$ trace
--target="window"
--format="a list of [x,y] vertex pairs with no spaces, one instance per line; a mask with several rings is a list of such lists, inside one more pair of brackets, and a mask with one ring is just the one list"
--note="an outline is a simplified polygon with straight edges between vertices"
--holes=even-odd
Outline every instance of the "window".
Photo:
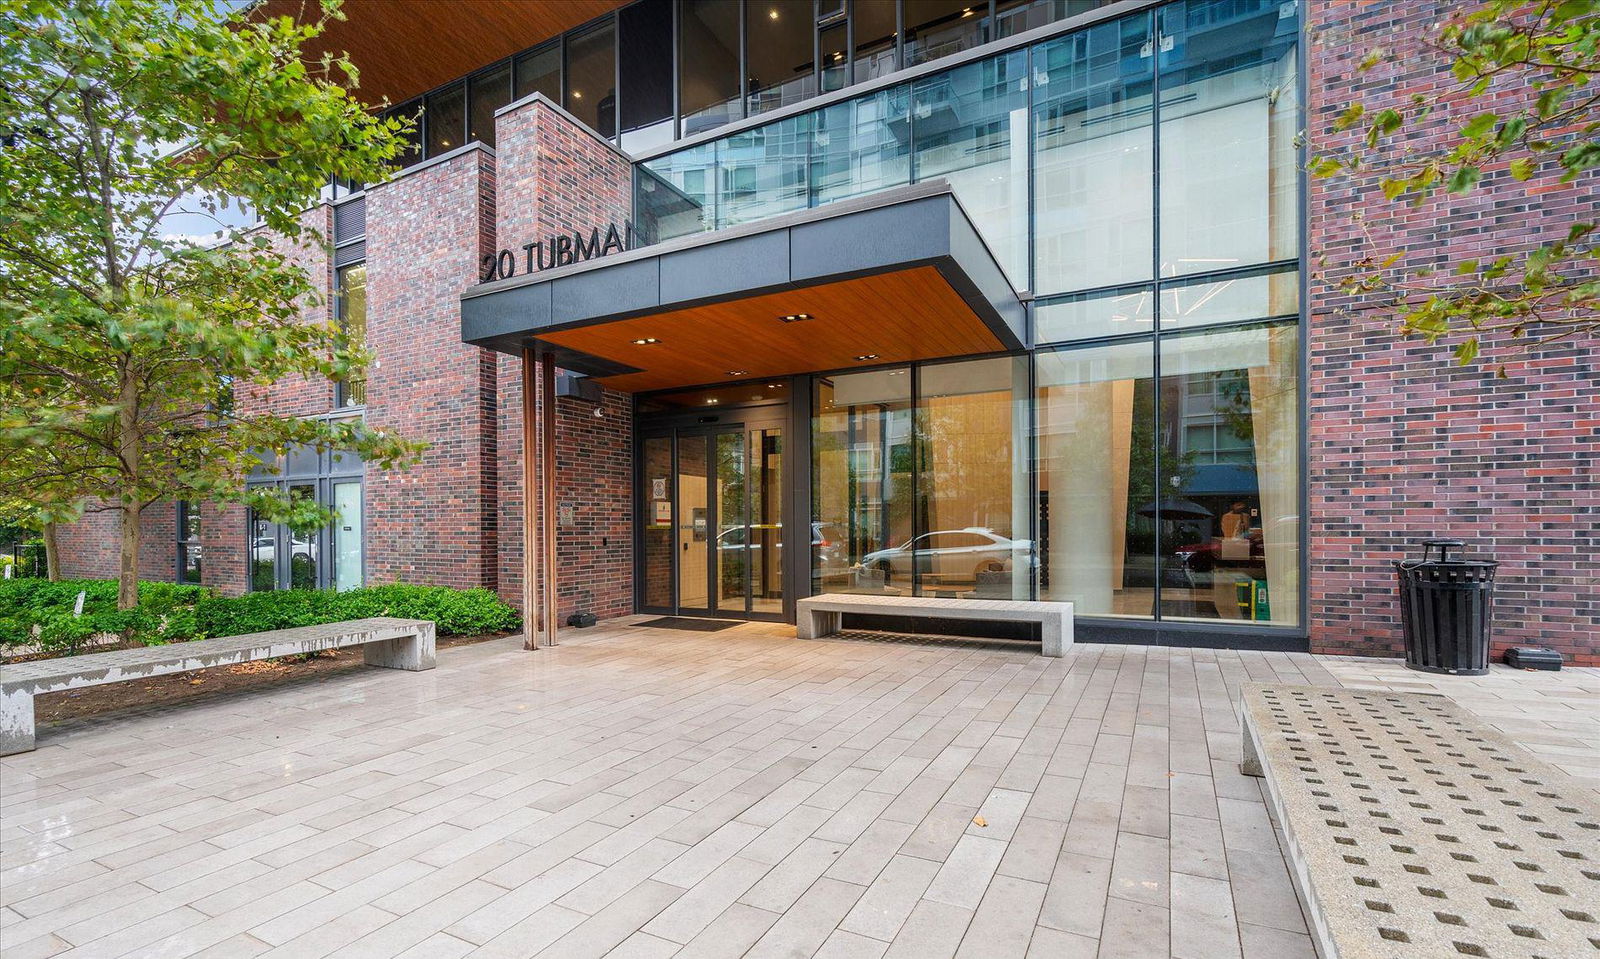
[[427,97],[424,118],[426,129],[427,155],[430,159],[463,145],[466,125],[465,88],[463,84],[457,83],[450,87]]
[[353,454],[296,446],[283,456],[268,455],[251,474],[250,485],[253,491],[269,490],[292,500],[312,500],[334,512],[331,525],[311,531],[295,530],[252,513],[247,518],[247,555],[249,588],[254,591],[328,588],[347,589],[362,585],[364,574],[362,491],[362,461]]
[[560,104],[562,100],[561,91],[561,45],[558,41],[539,49],[523,54],[515,59],[515,99],[519,100],[535,93],[541,93],[553,103]]
[[616,137],[617,111],[615,42],[615,31],[613,22],[605,22],[581,33],[570,35],[567,39],[567,77],[565,107],[572,115],[605,138]]
[[858,83],[887,75],[896,69],[897,13],[895,0],[855,0],[852,4],[852,27],[855,46],[853,69],[853,81]]
[[809,202],[808,180],[810,132],[813,114],[802,114],[728,137],[719,150],[722,181],[718,199],[717,219],[719,228],[806,208]]
[[622,9],[618,15],[618,47],[621,78],[621,147],[626,150],[641,150],[667,143],[674,139],[673,68],[673,50],[671,40],[673,13],[670,0],[642,0]]
[[716,144],[706,144],[650,161],[636,168],[636,190],[635,217],[647,234],[661,240],[714,229],[715,223],[716,178],[717,168],[713,161]]
[[468,131],[468,139],[482,142],[491,147],[495,146],[495,112],[510,102],[511,90],[511,71],[509,66],[503,66],[472,79],[470,90],[470,127]]
[[753,116],[813,96],[816,91],[814,64],[814,10],[812,0],[752,0],[746,7],[748,114]]
[[743,117],[740,93],[739,4],[718,0],[687,0],[680,8],[680,52],[679,75],[683,137],[691,136]]
[[909,123],[909,88],[903,85],[828,107],[813,114],[810,185],[812,206],[910,183],[909,145],[903,135]]
[[985,43],[988,5],[984,0],[904,0],[903,13],[906,30],[905,63],[909,66],[961,52]]
[[1191,274],[1297,257],[1299,240],[1297,132],[1300,128],[1296,76],[1297,19],[1283,15],[1286,5],[1276,0],[1190,0],[1161,9],[1160,117],[1161,275]]
[[391,161],[396,168],[402,168],[420,161],[423,157],[424,152],[423,133],[424,121],[421,115],[423,112],[421,100],[415,100],[386,112],[385,117],[403,118],[412,121],[412,126],[404,137],[405,145],[400,154]]
[[[366,285],[367,281],[367,269],[363,262],[339,268],[336,274],[336,320],[346,340],[356,346],[364,346],[366,341],[367,307]],[[335,384],[335,407],[340,408],[364,405],[365,401],[366,374],[364,370],[351,374],[347,379]]]
[[1045,44],[1035,52],[1036,91],[1034,124],[1036,160],[1035,205],[1036,258],[1033,289],[1042,293],[1087,289],[1152,278],[1154,249],[1151,95],[1154,76],[1148,16],[1138,16],[1098,25]]
[[180,500],[176,506],[176,535],[177,539],[176,574],[178,582],[196,584],[202,581],[201,513],[199,504]]

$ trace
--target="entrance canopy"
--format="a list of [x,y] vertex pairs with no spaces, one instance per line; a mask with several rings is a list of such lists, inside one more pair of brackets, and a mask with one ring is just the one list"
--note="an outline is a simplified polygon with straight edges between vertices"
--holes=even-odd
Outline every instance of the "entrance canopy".
[[1025,346],[1025,313],[1020,300],[945,181],[936,180],[856,199],[476,286],[462,296],[463,341],[516,355],[529,346],[553,353],[558,366],[597,377],[610,388],[633,392],[721,382],[732,376],[755,378],[1015,350]]

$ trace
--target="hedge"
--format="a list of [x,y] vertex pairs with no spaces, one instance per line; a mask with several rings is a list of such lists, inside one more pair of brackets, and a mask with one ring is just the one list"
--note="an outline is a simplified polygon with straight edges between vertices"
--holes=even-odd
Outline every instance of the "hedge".
[[[97,633],[113,633],[150,644],[217,637],[378,616],[433,620],[440,636],[465,635],[514,630],[521,624],[518,614],[488,590],[393,584],[348,590],[296,590],[252,593],[237,597],[218,597],[210,587],[153,582],[140,583],[140,605],[124,612],[116,609],[117,583],[103,580],[16,580],[0,582],[0,646],[37,642],[46,649],[74,652],[82,641]],[[73,610],[79,592],[85,593],[83,616],[74,616]]]

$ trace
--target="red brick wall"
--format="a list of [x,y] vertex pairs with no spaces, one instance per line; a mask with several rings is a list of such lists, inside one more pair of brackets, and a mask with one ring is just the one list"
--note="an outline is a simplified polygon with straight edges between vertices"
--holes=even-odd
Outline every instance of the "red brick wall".
[[[63,579],[115,579],[118,575],[120,542],[120,510],[101,510],[87,513],[78,522],[64,525],[58,529],[58,545],[61,574]],[[140,523],[139,575],[142,580],[169,581],[176,580],[176,518],[174,504],[156,503],[143,510]]]
[[368,344],[376,360],[368,381],[366,416],[369,423],[430,444],[419,466],[401,471],[366,470],[366,562],[368,583],[399,581],[461,587],[495,587],[497,565],[495,359],[487,351],[461,343],[459,295],[476,280],[479,256],[492,250],[495,209],[495,161],[492,151],[474,147],[448,159],[413,170],[367,192]]
[[[1414,208],[1385,203],[1373,172],[1358,178],[1310,181],[1310,524],[1310,626],[1313,651],[1393,655],[1401,648],[1393,560],[1415,553],[1417,541],[1435,536],[1467,540],[1473,554],[1500,559],[1495,649],[1527,643],[1556,647],[1577,664],[1600,665],[1600,478],[1600,373],[1593,342],[1541,350],[1528,359],[1506,353],[1508,379],[1495,379],[1493,364],[1455,368],[1444,349],[1397,339],[1393,315],[1378,304],[1350,299],[1336,285],[1370,249],[1353,217],[1361,213],[1381,255],[1405,247],[1412,263],[1440,263],[1519,250],[1560,234],[1600,204],[1600,176],[1561,186],[1549,173],[1525,185],[1514,182],[1501,169],[1468,198],[1444,197]],[[1388,105],[1403,107],[1414,93],[1437,105],[1435,114],[1405,140],[1413,148],[1448,134],[1484,106],[1463,101],[1442,59],[1422,46],[1428,27],[1444,18],[1452,5],[1442,2],[1369,3],[1364,0],[1324,0],[1304,5],[1311,39],[1309,126],[1313,153],[1352,142],[1360,133],[1333,134],[1332,121],[1352,100],[1361,99],[1369,115]],[[1378,68],[1361,75],[1355,65],[1375,45],[1389,51]],[[1509,83],[1495,93],[1502,106],[1527,95]]]
[[[593,405],[569,399],[557,401],[557,502],[573,507],[574,524],[558,529],[557,548],[563,575],[557,579],[560,619],[579,609],[603,618],[632,613],[632,397],[606,390],[596,419]],[[532,99],[499,116],[496,129],[498,245],[517,254],[517,274],[527,269],[522,245],[559,233],[616,223],[620,231],[631,210],[631,164],[608,144],[541,98]],[[499,582],[501,595],[520,608],[522,581],[522,388],[520,359],[501,355],[498,362],[499,406]]]

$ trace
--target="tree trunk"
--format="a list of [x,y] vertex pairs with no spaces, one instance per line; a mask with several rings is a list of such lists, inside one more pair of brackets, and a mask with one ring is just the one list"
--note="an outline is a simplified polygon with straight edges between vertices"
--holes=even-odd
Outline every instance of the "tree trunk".
[[60,580],[60,562],[57,531],[57,524],[53,522],[42,523],[41,536],[44,545],[47,577],[49,581],[56,582]]
[[133,609],[138,603],[138,559],[140,535],[140,513],[137,507],[125,504],[120,510],[120,546],[118,610]]

